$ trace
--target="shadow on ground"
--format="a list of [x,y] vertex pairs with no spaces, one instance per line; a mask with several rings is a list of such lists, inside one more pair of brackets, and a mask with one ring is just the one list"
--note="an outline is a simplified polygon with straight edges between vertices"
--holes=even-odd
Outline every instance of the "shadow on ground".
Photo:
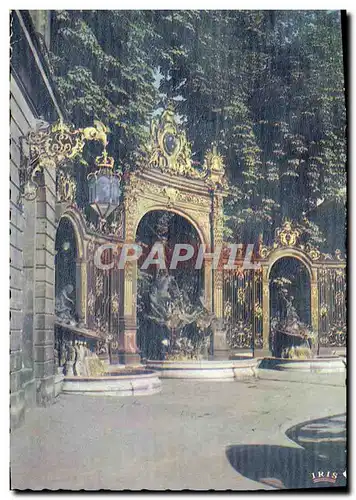
[[285,432],[288,437],[309,452],[321,459],[324,459],[330,463],[330,467],[346,466],[346,413],[318,419],[302,423],[292,427]]
[[[343,474],[346,468],[346,416],[343,414],[301,423],[293,427],[286,432],[287,436],[304,448],[270,445],[243,445],[229,446],[226,451],[227,458],[234,469],[240,474],[248,478],[273,487],[279,489],[346,487],[346,479]],[[334,483],[330,482],[333,478],[337,477]],[[319,480],[315,483],[313,479]]]

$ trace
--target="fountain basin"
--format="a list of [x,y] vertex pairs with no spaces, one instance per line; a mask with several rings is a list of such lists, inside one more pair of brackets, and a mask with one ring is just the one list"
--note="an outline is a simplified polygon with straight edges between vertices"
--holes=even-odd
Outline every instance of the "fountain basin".
[[154,370],[158,373],[160,378],[189,379],[228,381],[232,381],[238,378],[253,377],[255,374],[255,368],[257,363],[257,359],[251,358],[245,358],[238,360],[202,360],[174,361],[164,360],[160,361],[148,360],[146,364],[146,368]]
[[101,376],[80,377],[76,376],[70,377],[65,376],[63,383],[62,393],[67,394],[81,394],[99,396],[108,396],[115,397],[148,395],[155,394],[161,391],[161,382],[157,374],[151,370],[141,369],[128,370],[122,369],[116,370],[112,369],[105,374]]
[[296,359],[274,358],[266,358],[262,359],[258,367],[260,369],[270,369],[280,371],[311,372],[309,373],[329,373],[346,372],[346,358],[334,356],[328,357],[318,357],[307,359]]

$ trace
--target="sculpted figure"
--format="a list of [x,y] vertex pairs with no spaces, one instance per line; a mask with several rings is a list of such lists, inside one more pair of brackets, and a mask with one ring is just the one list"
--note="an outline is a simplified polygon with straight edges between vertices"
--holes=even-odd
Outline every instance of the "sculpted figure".
[[60,343],[59,348],[60,355],[59,362],[59,366],[63,367],[66,363],[67,357],[67,346],[65,342],[64,341]]
[[78,341],[75,342],[75,343],[76,361],[74,367],[74,371],[75,375],[80,376],[83,374],[83,364],[82,360],[81,343]]
[[72,284],[67,284],[62,290],[59,295],[56,299],[55,311],[58,318],[63,321],[69,324],[74,322],[73,314],[74,302],[70,296],[73,292],[74,288]]
[[69,342],[68,349],[68,359],[66,363],[66,375],[69,376],[74,376],[74,365],[76,358],[76,351],[74,346],[74,342],[72,341],[73,342]]
[[55,372],[56,374],[59,366],[59,355],[58,350],[56,347],[54,350],[54,362]]

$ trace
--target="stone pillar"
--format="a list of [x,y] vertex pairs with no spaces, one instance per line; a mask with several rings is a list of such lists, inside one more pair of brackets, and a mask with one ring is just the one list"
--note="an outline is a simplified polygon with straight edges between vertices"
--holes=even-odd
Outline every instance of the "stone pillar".
[[[213,283],[212,283],[214,298],[214,311],[216,318],[216,323],[214,331],[214,358],[219,359],[228,359],[230,354],[230,349],[226,339],[226,331],[224,327],[223,312],[223,265],[217,262],[213,271]],[[222,251],[223,241],[223,198],[221,194],[214,193],[212,212],[212,230],[213,240],[212,245],[213,251],[217,251],[220,247]]]
[[[127,261],[120,280],[121,286],[121,298],[119,324],[119,349],[118,353],[120,363],[127,364],[140,364],[141,359],[138,350],[136,342],[137,328],[136,312],[137,296],[137,262]],[[133,186],[129,183],[126,187],[126,196],[124,200],[124,233],[125,243],[134,243],[135,239],[137,222],[137,198]],[[131,178],[129,182],[135,182]]]
[[270,339],[269,340],[270,334],[270,286],[268,276],[268,267],[264,266],[262,269],[262,298],[263,320],[263,349],[261,350],[255,349],[255,357],[267,356],[271,356]]
[[11,171],[10,202],[10,425],[12,430],[21,424],[24,418],[26,405],[23,384],[23,308],[24,299],[23,295],[24,284],[23,261],[23,229],[24,223],[21,208],[18,204],[19,191],[17,170],[13,167]]
[[[36,268],[35,262],[37,233],[36,226],[37,215],[36,211],[37,201],[31,201],[23,200],[25,218],[24,237],[25,244],[23,250],[23,265],[24,274],[23,297],[23,310],[24,314],[23,323],[23,364],[22,377],[26,403],[27,407],[35,406],[36,402],[36,385],[34,375],[34,324],[35,292]],[[52,299],[54,291],[52,290]],[[47,293],[51,293],[48,289]]]
[[317,270],[313,270],[312,273],[311,282],[310,287],[311,285],[311,320],[313,332],[318,336],[319,334],[319,296],[318,289],[317,274]]
[[212,259],[211,257],[207,255],[204,259],[204,296],[205,304],[208,310],[212,312],[212,295],[213,291],[212,284]]
[[226,338],[226,332],[224,327],[223,308],[223,270],[219,268],[214,270],[214,310],[217,321],[216,324],[216,328],[214,332],[214,357],[217,359],[228,359],[230,353],[230,349],[227,343]]
[[119,319],[119,342],[120,346],[119,351],[119,362],[125,364],[140,364],[140,354],[139,354],[136,342],[137,326],[136,314],[137,292],[137,262],[127,262],[123,274],[123,285],[122,289],[123,295],[123,301],[121,301],[121,310],[123,310],[123,314]]
[[50,404],[54,397],[54,300],[55,266],[54,262],[56,223],[55,206],[56,202],[55,181],[55,168],[46,168],[44,172],[43,186],[38,190],[37,205],[37,222],[36,251],[35,255],[36,261],[35,299],[34,320],[34,370],[37,392],[37,404],[42,405]]

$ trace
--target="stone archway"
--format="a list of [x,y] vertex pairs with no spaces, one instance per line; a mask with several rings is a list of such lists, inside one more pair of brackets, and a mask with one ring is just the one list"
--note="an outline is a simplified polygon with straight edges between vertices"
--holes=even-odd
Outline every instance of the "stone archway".
[[[177,125],[172,109],[168,108],[162,114],[158,121],[153,121],[151,128],[151,140],[147,146],[145,158],[136,170],[126,176],[124,186],[124,242],[134,243],[139,222],[146,213],[156,210],[169,210],[180,215],[190,222],[196,230],[207,253],[222,245],[223,231],[223,200],[226,184],[222,159],[215,148],[207,152],[202,168],[198,170],[192,166],[190,146],[183,131]],[[127,262],[123,271],[124,276],[121,294],[123,298],[123,309],[121,313],[119,331],[122,359],[124,363],[139,361],[136,343],[136,305],[137,283],[137,262]],[[222,326],[223,310],[223,301],[222,294],[223,282],[221,270],[213,270],[212,257],[207,255],[204,261],[205,300],[207,307],[214,311]],[[215,351],[227,351],[225,335],[220,327],[214,336]],[[174,147],[167,150],[165,138],[168,134]]]
[[[72,292],[70,292],[70,299],[74,301],[73,308],[71,313],[73,318],[77,321],[78,311],[80,309],[78,306],[78,291],[80,288],[80,281],[77,280],[78,243],[75,230],[72,223],[68,218],[62,217],[58,225],[56,233],[55,250],[56,250],[55,261],[55,296],[57,301],[63,290],[71,286],[72,288]],[[57,305],[56,307],[56,315],[58,314]]]
[[311,325],[311,275],[310,270],[301,260],[294,257],[288,257],[284,256],[279,258],[271,265],[269,275],[269,281],[270,301],[269,305],[270,325],[270,346],[274,356],[280,357],[282,346],[280,343],[281,339],[278,335],[274,337],[273,321],[279,322],[285,320],[287,316],[287,300],[292,304],[301,322],[306,325]]
[[301,229],[287,220],[280,228],[277,228],[275,239],[272,246],[261,246],[259,249],[260,260],[262,271],[263,303],[263,351],[270,351],[269,339],[270,335],[270,275],[273,265],[279,260],[283,258],[293,258],[298,260],[304,265],[308,272],[310,280],[310,295],[311,325],[314,332],[318,335],[319,325],[319,310],[318,271],[319,261],[324,257],[319,250],[307,243],[302,243],[301,239],[303,235]]
[[[149,265],[142,270],[138,269],[137,296],[137,342],[142,356],[148,359],[163,359],[162,340],[168,335],[165,327],[152,320],[151,316],[153,312],[151,306],[150,294],[158,281],[168,274],[174,279],[174,283],[182,293],[189,298],[189,305],[198,307],[202,306],[200,300],[204,293],[204,261],[198,269],[194,268],[200,246],[203,242],[197,230],[187,217],[182,216],[177,210],[167,209],[150,211],[141,218],[136,231],[136,242],[142,246],[143,254],[139,260],[139,267],[144,263],[149,253],[158,243],[163,250],[164,264],[162,269],[162,258],[159,265]],[[171,267],[171,259],[175,244],[192,245],[195,253],[192,258],[175,266]],[[190,325],[186,330],[191,335],[197,334],[194,325]]]
[[284,258],[294,258],[304,265],[308,273],[310,281],[310,300],[311,322],[312,329],[316,332],[318,332],[318,295],[317,270],[313,265],[313,263],[306,253],[296,248],[278,248],[271,253],[267,263],[262,262],[263,290],[263,346],[264,350],[270,350],[269,340],[270,332],[271,311],[270,308],[270,276],[273,266],[279,261]]
[[[124,227],[124,239],[126,243],[135,243],[137,228],[142,217],[149,212],[159,210],[167,210],[183,217],[196,229],[201,242],[205,247],[206,253],[212,252],[215,247],[222,244],[222,194],[212,192],[202,180],[193,184],[184,178],[172,177],[165,173],[147,172],[137,172],[131,176],[125,190],[124,209],[125,220]],[[131,352],[137,351],[136,342],[136,292],[137,262],[127,262],[124,271],[124,286],[123,293],[124,297],[123,312],[120,325],[120,344]],[[204,261],[204,291],[206,304],[218,317],[222,319],[222,282],[221,271],[212,269],[212,257],[207,256]],[[127,355],[123,361],[128,362]],[[215,346],[220,344],[215,341]],[[138,357],[132,357],[137,361]]]
[[70,208],[67,208],[60,217],[57,227],[57,231],[62,221],[68,221],[72,228],[74,234],[77,252],[75,261],[76,267],[76,311],[78,318],[78,326],[84,326],[87,322],[87,262],[85,248],[85,234],[83,230],[83,223],[78,213],[74,210]]

